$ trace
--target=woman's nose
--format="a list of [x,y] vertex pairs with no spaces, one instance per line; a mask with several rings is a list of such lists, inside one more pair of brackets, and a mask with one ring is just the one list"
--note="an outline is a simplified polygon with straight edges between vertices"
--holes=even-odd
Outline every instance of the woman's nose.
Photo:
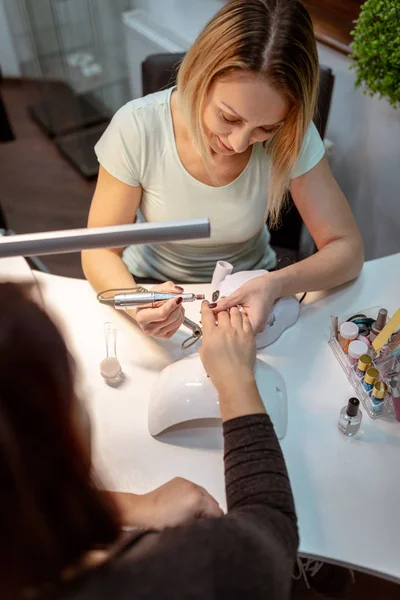
[[233,150],[237,153],[241,153],[245,151],[248,147],[250,143],[250,133],[244,130],[245,129],[241,129],[236,131],[232,132],[228,139],[229,139],[229,143]]

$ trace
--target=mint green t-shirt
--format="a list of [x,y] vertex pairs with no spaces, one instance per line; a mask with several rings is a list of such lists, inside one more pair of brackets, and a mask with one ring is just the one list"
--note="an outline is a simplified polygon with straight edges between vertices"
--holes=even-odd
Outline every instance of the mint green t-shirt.
[[[156,222],[203,217],[209,217],[211,224],[211,237],[207,239],[126,247],[122,257],[131,272],[138,277],[185,282],[210,282],[217,261],[222,260],[232,263],[235,270],[270,269],[275,266],[276,256],[269,243],[270,235],[265,223],[270,169],[270,159],[261,143],[254,143],[248,164],[234,181],[222,187],[213,187],[199,181],[187,172],[180,159],[176,148],[170,104],[173,87],[129,102],[118,111],[95,147],[99,163],[114,177],[129,185],[142,187],[142,197],[137,217],[139,222]],[[291,177],[298,177],[313,168],[324,156],[324,145],[313,122],[306,133],[301,150]]]

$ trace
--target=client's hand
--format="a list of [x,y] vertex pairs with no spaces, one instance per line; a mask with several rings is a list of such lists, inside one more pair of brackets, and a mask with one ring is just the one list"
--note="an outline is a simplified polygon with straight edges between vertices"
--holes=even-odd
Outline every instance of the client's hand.
[[176,299],[171,299],[166,302],[158,303],[156,307],[141,307],[128,311],[135,319],[143,331],[147,334],[157,338],[170,339],[183,323],[184,317],[184,312],[179,295],[184,290],[170,281],[163,284],[158,284],[151,288],[151,291],[173,293],[178,295]]
[[204,517],[222,517],[223,512],[214,498],[203,488],[183,478],[175,478],[149,493],[142,495],[115,493],[113,495],[119,506],[121,512],[123,524],[149,529],[162,529],[166,527],[172,527],[190,522],[190,521]]
[[223,311],[215,315],[209,307],[207,302],[203,302],[201,311],[203,332],[202,345],[199,352],[206,371],[218,391],[224,388],[230,381],[239,382],[243,380],[254,380],[253,371],[255,363],[256,353],[255,339],[250,322],[245,310],[240,311],[236,306],[229,311]]
[[207,302],[202,303],[202,323],[203,331],[202,346],[199,352],[205,369],[211,379],[219,394],[221,417],[225,420],[245,415],[266,412],[258,391],[253,372],[256,358],[256,348],[254,335],[246,310],[240,310],[236,307],[231,308],[229,312],[223,311],[215,315],[209,307]]
[[259,333],[263,331],[266,325],[274,303],[280,295],[280,290],[278,289],[277,280],[274,276],[274,273],[266,273],[266,274],[255,278],[244,284],[229,296],[219,301],[213,310],[216,313],[227,310],[235,306],[241,306],[245,308],[250,320],[250,322],[255,333]]

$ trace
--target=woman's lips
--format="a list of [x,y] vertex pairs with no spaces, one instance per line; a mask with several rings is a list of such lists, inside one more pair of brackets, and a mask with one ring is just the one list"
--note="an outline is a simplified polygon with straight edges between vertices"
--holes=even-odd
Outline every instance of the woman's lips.
[[223,150],[231,152],[235,152],[234,151],[233,149],[226,146],[219,137],[217,134],[217,138],[220,145]]

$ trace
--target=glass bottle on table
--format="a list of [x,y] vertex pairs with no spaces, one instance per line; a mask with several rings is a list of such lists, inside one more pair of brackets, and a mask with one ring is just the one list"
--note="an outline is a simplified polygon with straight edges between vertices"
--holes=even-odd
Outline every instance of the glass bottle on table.
[[359,408],[359,402],[358,398],[351,397],[349,400],[347,405],[342,408],[340,415],[338,426],[340,431],[344,434],[348,436],[353,436],[357,434],[361,426],[362,414]]

